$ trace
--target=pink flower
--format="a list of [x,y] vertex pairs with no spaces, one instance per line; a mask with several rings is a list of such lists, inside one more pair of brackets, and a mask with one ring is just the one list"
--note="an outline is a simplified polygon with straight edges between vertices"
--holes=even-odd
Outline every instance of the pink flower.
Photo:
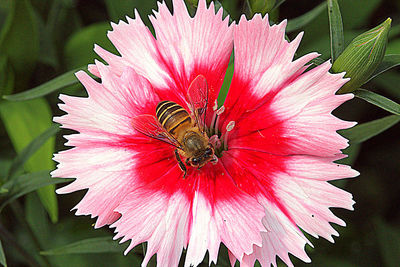
[[[332,235],[338,235],[329,222],[344,226],[345,222],[338,218],[330,211],[330,207],[353,209],[352,195],[332,185],[327,181],[357,176],[357,172],[348,167],[332,162],[345,156],[340,151],[347,146],[347,141],[335,131],[355,125],[334,117],[330,112],[353,95],[335,95],[336,91],[347,81],[342,74],[329,74],[331,64],[327,62],[308,71],[306,63],[319,55],[314,52],[293,61],[294,54],[300,42],[301,34],[289,44],[284,38],[286,21],[270,27],[267,17],[256,15],[249,22],[243,15],[238,24],[229,25],[228,18],[222,19],[222,10],[215,14],[213,4],[207,8],[204,0],[200,0],[195,18],[190,17],[182,0],[174,0],[173,16],[163,2],[151,19],[156,35],[156,40],[136,12],[135,19],[127,18],[127,23],[119,22],[108,35],[122,56],[114,55],[97,46],[95,50],[109,65],[97,62],[89,67],[90,71],[102,79],[100,84],[81,71],[76,74],[90,96],[86,98],[61,95],[60,108],[68,113],[54,120],[79,133],[66,136],[70,149],[56,154],[54,159],[60,163],[51,176],[77,178],[74,182],[58,190],[60,194],[89,189],[76,208],[76,215],[90,215],[97,218],[95,228],[110,224],[117,232],[115,239],[122,238],[121,242],[132,241],[125,254],[142,242],[148,242],[147,252],[142,265],[146,266],[151,256],[157,253],[158,266],[177,266],[184,248],[186,251],[185,266],[199,265],[208,250],[210,262],[216,262],[221,241],[228,248],[232,265],[237,258],[243,266],[252,266],[257,258],[263,266],[276,265],[276,256],[280,257],[286,264],[292,266],[288,252],[307,262],[311,261],[304,251],[305,244],[311,244],[300,229],[315,237],[321,236],[333,242]],[[163,100],[173,101],[190,111],[187,89],[197,76],[208,83],[207,129],[221,133],[210,140],[216,150],[220,150],[218,163],[209,162],[200,169],[188,166],[185,180],[174,153],[175,147],[142,134],[132,125],[136,117],[145,114],[156,115],[156,105]],[[234,76],[223,110],[219,110],[217,120],[213,107],[218,94],[234,47]]]

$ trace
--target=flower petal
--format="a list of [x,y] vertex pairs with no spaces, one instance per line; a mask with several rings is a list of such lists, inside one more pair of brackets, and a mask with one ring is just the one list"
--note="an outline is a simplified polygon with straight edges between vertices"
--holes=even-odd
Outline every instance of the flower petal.
[[352,95],[334,95],[335,91],[347,81],[342,78],[343,74],[334,75],[327,72],[331,65],[327,62],[301,75],[280,91],[273,94],[267,102],[245,114],[242,119],[236,122],[236,131],[230,135],[229,147],[234,148],[252,149],[278,155],[288,155],[305,154],[326,157],[332,157],[348,146],[347,140],[339,135],[336,131],[354,126],[355,123],[343,121],[331,115],[332,110],[344,102],[352,98]]
[[217,262],[218,253],[221,240],[215,220],[213,216],[213,208],[210,203],[204,195],[198,192],[195,192],[192,207],[192,222],[188,247],[186,255],[185,267],[196,266],[202,262],[207,250],[209,251],[209,262]]
[[153,254],[157,253],[157,264],[160,266],[178,266],[179,261],[183,248],[186,247],[189,227],[189,219],[190,203],[184,194],[178,191],[172,195],[167,195],[158,191],[148,190],[142,187],[130,193],[117,208],[116,211],[122,214],[121,218],[112,225],[117,233],[115,239],[125,236],[121,241],[121,243],[131,239],[131,243],[125,252],[126,255],[136,245],[147,241],[147,251],[142,266],[146,266]]
[[219,90],[222,84],[232,50],[233,46],[233,26],[228,26],[229,22],[229,16],[222,20],[222,16],[223,10],[221,9],[215,14],[213,2],[207,9],[206,0],[199,0],[196,14],[192,19],[189,15],[184,2],[180,0],[173,0],[173,16],[166,5],[159,3],[159,10],[150,19],[154,27],[160,56],[161,56],[165,65],[168,66],[169,73],[174,79],[177,89],[185,95],[190,82],[199,74],[205,75],[209,88],[209,102],[213,104],[218,95]]
[[121,57],[116,56],[104,50],[99,47],[95,47],[95,51],[107,62],[115,73],[121,75],[125,65],[126,66],[132,67],[138,74],[148,79],[153,86],[161,88],[166,88],[171,81],[167,68],[159,54],[156,41],[150,31],[141,19],[139,13],[135,9],[135,18],[133,19],[127,17],[127,22],[121,21],[117,24],[112,24],[113,30],[108,33],[108,37],[121,55]]
[[[173,16],[165,3],[158,3],[158,10],[150,19],[155,30],[157,41],[152,35],[141,19],[139,15],[135,10],[135,19],[127,18],[127,22],[120,21],[117,25],[113,24],[113,30],[107,35],[120,53],[121,57],[112,54],[97,46],[95,50],[101,57],[107,61],[113,71],[120,76],[125,66],[130,66],[140,75],[144,76],[154,87],[159,89],[160,98],[170,100],[185,104],[186,92],[192,80],[200,74],[206,77],[209,87],[209,102],[213,103],[217,97],[228,65],[233,45],[233,26],[229,26],[229,18],[222,19],[222,9],[215,15],[213,2],[207,9],[206,0],[200,0],[196,14],[194,18],[190,17],[183,1],[173,0],[174,11]],[[95,74],[99,73],[98,69],[92,65],[89,70]],[[171,89],[176,90],[175,94]]]
[[130,68],[125,68],[121,78],[112,73],[109,67],[105,66],[99,62],[95,62],[102,76],[102,83],[99,83],[92,79],[89,75],[82,71],[76,73],[77,78],[81,81],[88,93],[89,98],[75,97],[60,95],[60,99],[65,103],[58,106],[68,114],[63,116],[54,118],[54,121],[62,124],[64,128],[72,129],[84,133],[93,133],[93,135],[98,135],[102,133],[106,135],[114,135],[133,134],[134,131],[131,125],[131,118],[144,113],[154,113],[157,104],[159,100],[152,87],[146,79],[138,75]]
[[321,236],[330,241],[333,242],[331,235],[339,235],[330,225],[330,221],[345,227],[345,222],[337,217],[328,209],[332,207],[353,210],[353,206],[354,202],[351,194],[326,182],[330,180],[357,176],[359,173],[344,165],[337,164],[332,162],[333,159],[304,156],[293,156],[288,159],[286,165],[288,166],[286,173],[277,173],[273,179],[276,181],[276,191],[279,198],[287,209],[290,215],[299,227],[315,237]]
[[305,70],[304,65],[319,54],[312,53],[292,62],[295,52],[301,40],[302,34],[300,34],[289,44],[284,38],[285,34],[286,20],[278,25],[269,26],[267,15],[263,19],[260,14],[256,14],[250,21],[246,20],[245,16],[242,16],[238,25],[236,26],[234,34],[235,62],[233,79],[225,102],[226,112],[229,116],[225,124],[232,120],[235,121],[245,112],[252,109],[269,94],[279,90],[284,87]]
[[82,201],[73,209],[77,209],[77,215],[92,215],[92,218],[98,216],[95,227],[97,228],[115,221],[120,216],[114,210],[129,191],[132,184],[135,178],[132,174],[130,167],[132,163],[129,159],[131,158],[130,154],[126,151],[110,147],[101,147],[92,144],[92,148],[75,148],[60,152],[54,156],[54,160],[59,162],[56,169],[51,173],[52,177],[68,178],[73,177],[77,179],[63,188],[57,189],[57,193],[68,193],[89,188],[89,189]]
[[305,244],[310,244],[309,242],[302,233],[285,215],[280,209],[260,195],[260,200],[264,206],[266,211],[266,215],[263,219],[263,223],[267,230],[267,232],[262,233],[262,246],[254,246],[254,253],[250,255],[246,255],[243,259],[244,266],[253,266],[256,259],[260,262],[262,266],[271,266],[269,265],[277,266],[276,261],[276,256],[278,256],[289,266],[293,266],[293,265],[287,253],[291,253],[305,262],[309,262],[311,261],[305,252],[304,249]]

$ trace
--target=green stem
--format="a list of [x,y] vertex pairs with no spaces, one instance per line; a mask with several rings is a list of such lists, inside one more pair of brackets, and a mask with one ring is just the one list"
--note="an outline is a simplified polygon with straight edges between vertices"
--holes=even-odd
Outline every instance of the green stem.
[[38,253],[47,267],[51,267],[50,263],[46,257],[42,255],[40,255],[40,251],[44,250],[42,249],[38,239],[32,230],[32,229],[25,219],[23,214],[23,210],[21,206],[18,201],[15,201],[10,204],[10,206],[18,221],[22,226],[24,226],[28,233],[32,241],[38,252]]
[[25,259],[29,266],[40,267],[40,265],[24,248],[18,244],[10,233],[0,224],[0,237],[4,242],[5,243],[9,244],[9,245],[14,247],[22,257],[24,259]]

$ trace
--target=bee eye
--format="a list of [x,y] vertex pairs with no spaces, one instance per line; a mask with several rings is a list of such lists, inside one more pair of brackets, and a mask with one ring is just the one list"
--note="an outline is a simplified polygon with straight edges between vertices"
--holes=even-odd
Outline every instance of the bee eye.
[[200,160],[197,158],[193,158],[192,161],[193,164],[197,165],[198,164]]

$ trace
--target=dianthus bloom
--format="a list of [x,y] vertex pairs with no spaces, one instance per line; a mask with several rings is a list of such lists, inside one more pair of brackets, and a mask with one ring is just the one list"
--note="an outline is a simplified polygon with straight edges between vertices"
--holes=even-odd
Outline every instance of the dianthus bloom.
[[[311,261],[303,249],[309,243],[302,230],[315,237],[321,236],[333,242],[332,235],[339,235],[329,223],[346,224],[329,210],[330,206],[352,210],[352,195],[332,185],[327,181],[356,176],[357,172],[348,167],[333,162],[343,157],[342,151],[348,142],[335,131],[353,126],[353,122],[345,122],[331,115],[331,111],[353,96],[334,94],[346,81],[341,74],[329,74],[331,64],[327,62],[306,72],[307,63],[319,54],[312,53],[292,61],[302,35],[301,33],[290,43],[284,39],[286,22],[270,26],[267,18],[256,15],[249,21],[243,15],[239,23],[229,25],[228,18],[222,19],[222,9],[216,15],[212,2],[207,9],[206,0],[200,0],[195,17],[190,17],[182,0],[174,0],[172,15],[165,3],[160,3],[154,17],[149,17],[155,29],[155,39],[135,11],[135,19],[127,18],[127,22],[119,22],[107,35],[121,55],[114,55],[97,46],[95,50],[109,65],[98,62],[88,67],[90,71],[102,79],[100,84],[81,71],[76,74],[90,96],[85,98],[62,95],[60,108],[68,114],[54,119],[65,127],[79,132],[66,136],[70,149],[54,155],[59,167],[51,174],[55,177],[75,177],[76,181],[58,190],[60,194],[89,189],[76,208],[76,214],[97,217],[95,228],[111,224],[121,242],[131,241],[126,253],[141,242],[147,242],[147,251],[142,265],[146,266],[151,256],[156,253],[158,266],[177,266],[184,248],[186,250],[185,266],[199,265],[208,250],[210,263],[216,262],[221,241],[228,249],[232,265],[237,260],[244,266],[252,266],[256,259],[264,266],[276,265],[276,255],[288,265],[292,265],[288,252],[307,262]],[[206,127],[218,134],[214,144],[221,147],[217,162],[209,162],[199,169],[188,166],[185,179],[174,154],[175,147],[140,133],[132,125],[133,118],[147,113],[155,117],[157,103],[165,100],[174,101],[190,112],[187,91],[192,81],[201,74],[208,84],[208,108],[206,112]],[[214,107],[229,61],[234,48],[234,74],[224,108],[218,110]]]

